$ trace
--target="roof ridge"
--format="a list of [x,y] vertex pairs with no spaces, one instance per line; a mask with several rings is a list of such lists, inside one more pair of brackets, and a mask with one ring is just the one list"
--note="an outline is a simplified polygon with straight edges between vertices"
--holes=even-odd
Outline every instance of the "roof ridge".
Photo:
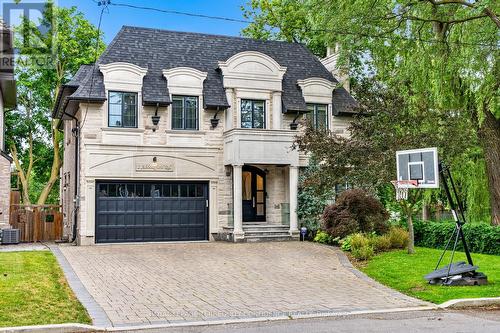
[[[304,46],[303,43],[283,41],[279,40],[269,40],[240,36],[235,36],[219,34],[201,33],[202,32],[183,31],[175,30],[159,28],[144,27],[127,25],[123,25],[120,32],[126,28],[130,28],[136,30],[147,30],[159,32],[167,32],[184,34],[189,35],[205,36],[220,37],[231,39],[250,40],[265,43],[276,43],[292,45],[297,45]],[[111,46],[112,44],[118,36],[118,34],[109,45]]]

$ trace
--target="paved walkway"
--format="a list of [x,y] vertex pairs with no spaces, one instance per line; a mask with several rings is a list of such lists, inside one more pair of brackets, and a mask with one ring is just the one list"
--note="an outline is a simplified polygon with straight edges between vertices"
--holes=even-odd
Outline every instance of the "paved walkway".
[[319,314],[323,313],[374,310],[422,306],[428,304],[403,295],[376,283],[352,268],[342,255],[332,248],[307,242],[258,243],[238,244],[213,242],[207,243],[173,244],[113,245],[80,247],[66,246],[59,247],[78,277],[97,303],[105,312],[114,326],[262,317],[269,317],[296,314]]
[[40,243],[18,243],[20,244],[10,245],[0,245],[0,252],[9,252],[28,251],[46,251],[50,249],[45,245]]

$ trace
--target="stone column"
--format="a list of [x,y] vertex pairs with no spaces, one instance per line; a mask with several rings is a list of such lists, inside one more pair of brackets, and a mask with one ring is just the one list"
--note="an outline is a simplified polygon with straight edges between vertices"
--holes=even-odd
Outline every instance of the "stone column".
[[233,235],[234,241],[237,242],[243,240],[244,236],[242,221],[242,165],[233,165],[233,211],[234,209],[233,218],[234,222]]
[[227,131],[233,128],[233,122],[234,102],[233,98],[234,92],[235,91],[231,88],[226,88],[226,97],[228,102],[230,106],[225,112],[225,126],[224,130]]
[[282,108],[281,92],[273,92],[272,107],[272,121],[271,128],[274,129],[281,129]]
[[289,232],[291,236],[298,236],[298,227],[297,206],[298,184],[298,166],[289,166],[289,175],[290,205],[289,209],[290,211],[290,228]]

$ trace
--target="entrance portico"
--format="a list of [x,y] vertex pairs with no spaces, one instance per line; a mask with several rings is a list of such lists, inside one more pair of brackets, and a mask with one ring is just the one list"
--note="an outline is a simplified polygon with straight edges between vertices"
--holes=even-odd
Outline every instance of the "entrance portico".
[[233,218],[232,237],[233,241],[248,241],[248,236],[258,228],[265,229],[270,238],[274,235],[297,238],[298,234],[297,204],[298,182],[299,152],[292,148],[296,131],[287,130],[257,129],[242,129],[234,128],[224,133],[224,164],[232,166]]
[[268,166],[254,165],[232,165],[233,173],[233,241],[237,242],[245,240],[245,227],[285,226],[289,236],[296,238],[298,235],[297,202],[298,182],[298,167],[277,165]]

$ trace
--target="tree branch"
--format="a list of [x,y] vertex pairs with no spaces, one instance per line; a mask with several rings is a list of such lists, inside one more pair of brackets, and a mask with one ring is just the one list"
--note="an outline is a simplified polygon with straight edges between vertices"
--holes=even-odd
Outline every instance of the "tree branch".
[[[476,4],[461,0],[442,0],[438,1],[434,0],[426,0],[428,1],[432,4],[436,6],[455,4],[461,5],[466,7],[475,9],[478,8]],[[484,15],[490,17],[491,20],[496,24],[497,28],[499,28],[500,30],[500,20],[499,15],[495,13],[490,9],[486,6],[483,10]]]

